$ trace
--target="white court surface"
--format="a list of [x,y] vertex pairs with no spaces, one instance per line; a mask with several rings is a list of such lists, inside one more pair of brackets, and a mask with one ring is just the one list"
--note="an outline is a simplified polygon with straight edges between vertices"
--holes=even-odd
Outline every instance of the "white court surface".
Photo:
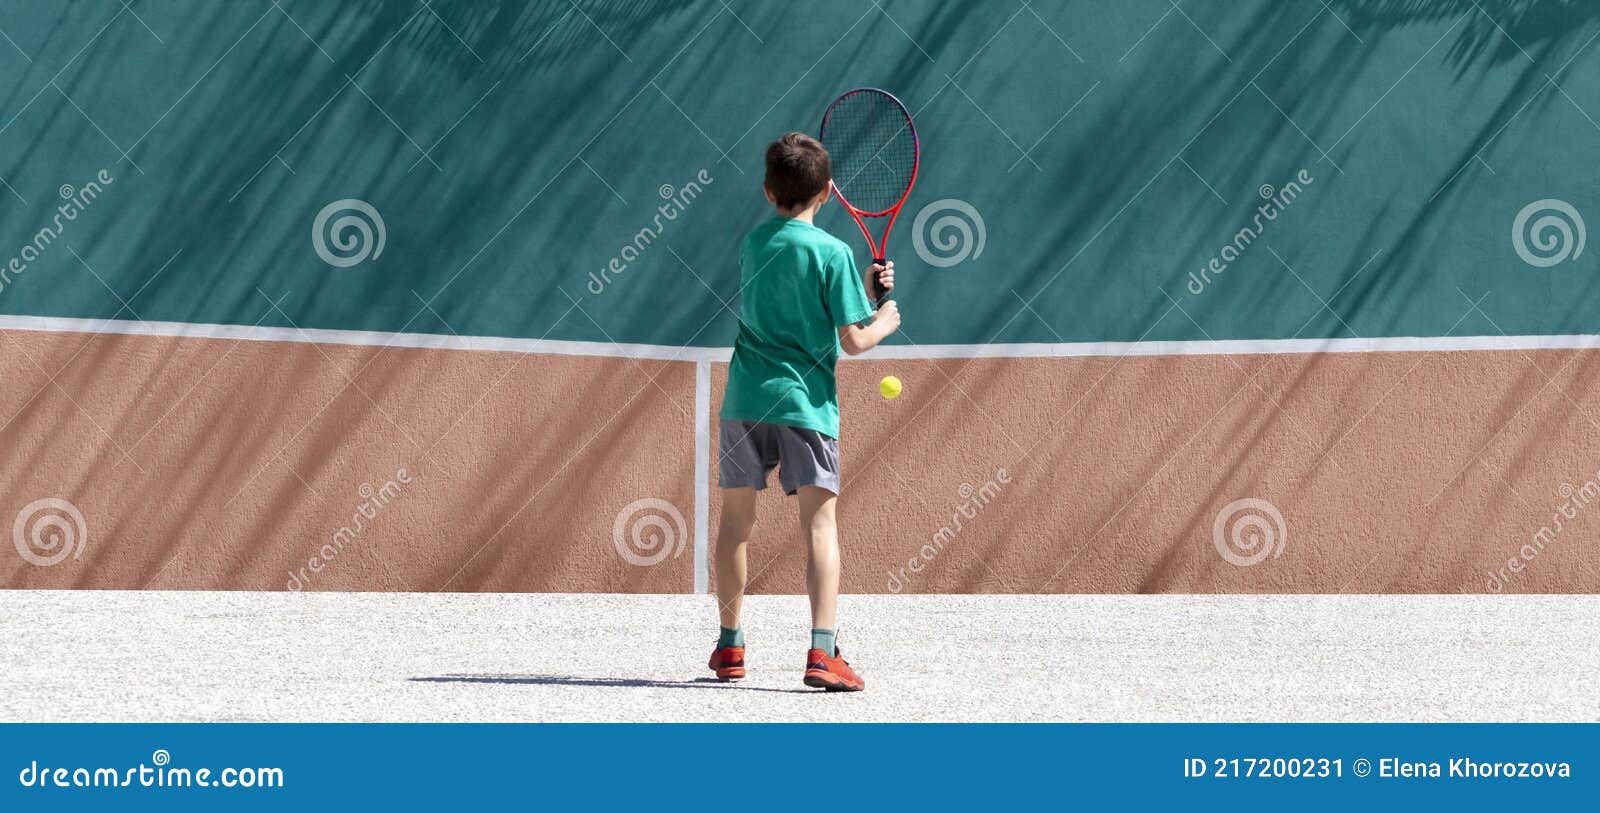
[[750,679],[731,686],[710,681],[704,663],[715,637],[714,599],[707,596],[0,591],[0,721],[1594,721],[1600,718],[1600,596],[845,596],[840,644],[868,681],[866,693],[824,695],[800,684],[809,621],[804,596],[752,596],[747,603]]

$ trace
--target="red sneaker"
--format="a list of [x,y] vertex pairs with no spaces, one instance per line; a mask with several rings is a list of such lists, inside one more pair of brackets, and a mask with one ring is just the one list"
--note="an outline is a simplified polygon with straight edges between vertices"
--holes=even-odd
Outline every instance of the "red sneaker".
[[807,653],[805,674],[803,681],[805,685],[830,691],[862,691],[865,687],[864,680],[856,674],[847,662],[842,659],[840,651],[836,647],[833,657],[826,656],[821,649],[810,649]]
[[736,681],[744,678],[746,673],[743,647],[732,646],[728,647],[719,647],[712,653],[709,663],[709,668],[715,672],[718,679],[724,681]]

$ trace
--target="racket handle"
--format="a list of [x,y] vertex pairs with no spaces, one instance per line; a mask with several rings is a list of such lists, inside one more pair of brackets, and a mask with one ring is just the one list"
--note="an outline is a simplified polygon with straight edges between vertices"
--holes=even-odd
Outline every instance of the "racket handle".
[[[872,278],[872,294],[874,302],[874,307],[880,307],[890,299],[890,292],[882,288],[876,273]],[[887,265],[887,258],[880,257],[873,260],[873,265]]]

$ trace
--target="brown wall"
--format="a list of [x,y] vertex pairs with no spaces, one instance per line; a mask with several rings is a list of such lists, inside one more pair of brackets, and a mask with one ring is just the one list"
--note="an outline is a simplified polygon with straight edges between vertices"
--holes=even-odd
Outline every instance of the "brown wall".
[[[840,511],[847,592],[878,592],[910,592],[1486,592],[1490,579],[1568,501],[1557,494],[1564,483],[1576,489],[1600,475],[1600,353],[1579,351],[1471,352],[845,362],[840,372],[844,485]],[[1591,504],[1499,587],[1508,592],[1600,592],[1600,510]],[[755,592],[794,592],[805,587],[793,507],[773,487],[764,494],[750,571]],[[1281,555],[1247,567],[1228,563],[1214,545],[1214,521],[1225,506],[1244,498],[1266,499],[1280,511],[1286,527]],[[960,513],[962,485],[979,489],[1004,467],[1012,480],[927,561],[919,552]],[[875,384],[886,373],[902,378],[906,392],[895,401],[883,401]],[[913,558],[922,559],[922,573],[898,573]],[[724,376],[713,379],[714,404]]]
[[[1600,353],[1593,351],[1478,352],[848,361],[841,364],[845,485],[840,509],[849,592],[1600,592],[1600,511],[1580,490],[1600,475]],[[369,501],[361,489],[408,477],[309,582],[307,590],[686,591],[693,589],[695,363],[510,353],[0,330],[0,449],[0,534],[35,499],[64,497],[82,512],[88,532],[81,556],[48,566],[30,564],[10,545],[0,547],[0,586],[15,588],[281,589]],[[794,507],[774,485],[763,497],[751,568],[755,593],[803,589]],[[1214,523],[1224,507],[1245,497],[1269,501],[1283,517],[1282,553],[1250,566],[1230,564],[1215,547]],[[681,550],[652,565],[629,564],[613,542],[618,512],[645,497],[667,501],[682,515]],[[902,398],[884,401],[875,384],[886,373],[906,382]],[[726,365],[712,364],[711,421],[719,405]],[[1565,502],[1572,506],[1557,533],[1552,518]],[[709,488],[713,532],[720,500]],[[988,505],[971,506],[991,480]]]
[[[378,490],[404,467],[411,480],[315,575],[310,589],[417,591],[439,590],[680,592],[692,588],[692,549],[647,569],[626,564],[612,545],[612,521],[618,510],[639,497],[656,496],[686,507],[693,503],[693,364],[589,358],[225,340],[8,331],[0,334],[0,356],[8,385],[0,394],[0,441],[8,451],[0,480],[0,513],[9,543],[0,555],[0,583],[8,587],[279,589],[359,511],[363,483]],[[78,505],[90,534],[81,558],[46,567],[28,564],[10,547],[10,522],[27,503],[54,495]]]

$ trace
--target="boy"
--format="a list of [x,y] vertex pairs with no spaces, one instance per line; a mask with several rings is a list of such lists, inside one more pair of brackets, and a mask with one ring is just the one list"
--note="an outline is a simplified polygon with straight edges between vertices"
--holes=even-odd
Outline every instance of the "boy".
[[[741,294],[740,328],[731,361],[721,414],[719,480],[724,495],[715,556],[721,633],[709,666],[721,680],[738,680],[746,675],[740,612],[747,577],[746,544],[754,524],[756,496],[775,466],[786,495],[797,496],[803,539],[807,547],[807,586],[812,612],[812,630],[803,683],[832,691],[862,691],[864,682],[841,657],[835,641],[839,562],[835,509],[840,483],[835,365],[840,349],[853,356],[871,349],[900,326],[897,304],[890,300],[873,312],[850,248],[812,223],[818,210],[829,199],[830,156],[817,140],[800,133],[788,133],[770,145],[766,154],[765,196],[776,208],[776,216],[750,231],[740,246]],[[885,291],[893,287],[893,263],[870,266]]]

